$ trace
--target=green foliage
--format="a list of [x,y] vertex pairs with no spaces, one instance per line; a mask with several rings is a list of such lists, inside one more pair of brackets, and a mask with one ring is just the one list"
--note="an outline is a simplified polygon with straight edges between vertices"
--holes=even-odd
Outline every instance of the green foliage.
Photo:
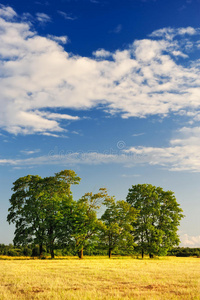
[[[16,247],[11,244],[7,245],[3,244],[0,244],[0,255],[13,256],[25,256],[29,257],[31,256],[35,257],[39,256],[39,252],[40,248],[39,245],[34,245],[20,246]],[[186,257],[200,257],[200,248],[178,247],[174,247],[167,252],[167,256]],[[101,247],[98,241],[93,240],[85,246],[84,251],[85,255],[90,256],[103,256],[107,255],[108,249],[107,247]],[[132,255],[139,256],[140,252],[140,248],[135,245],[131,252],[130,249],[122,248],[121,246],[114,249],[112,253],[114,255],[118,255],[122,256],[131,254]],[[55,256],[73,256],[77,254],[77,253],[73,247],[70,248],[60,244],[61,248],[55,249]],[[49,254],[44,247],[43,252],[43,256],[49,256]]]
[[26,246],[22,248],[23,254],[24,256],[28,256],[27,257],[32,255],[32,249],[30,247]]
[[41,181],[41,177],[37,176],[28,175],[20,178],[14,182],[14,186],[12,189],[14,192],[11,197],[10,202],[11,206],[9,209],[9,213],[7,219],[9,223],[15,223],[16,227],[14,241],[14,245],[26,245],[34,240],[39,243],[40,241],[44,239],[43,232],[43,220],[42,216],[40,212],[42,212],[41,207]]
[[200,257],[200,248],[179,247],[175,247],[168,251],[167,255],[171,256],[184,257],[188,257],[193,256]]
[[[133,186],[129,191],[126,201],[117,201],[112,197],[108,196],[106,189],[100,189],[97,194],[87,193],[77,201],[74,202],[71,191],[71,185],[79,183],[80,179],[73,170],[64,170],[52,176],[43,178],[37,175],[27,175],[16,180],[13,185],[13,193],[10,200],[10,206],[7,218],[8,222],[15,224],[14,246],[8,248],[1,246],[0,251],[12,255],[29,255],[42,257],[47,254],[54,258],[54,252],[59,255],[64,254],[74,255],[78,253],[79,257],[83,258],[83,250],[88,254],[104,254],[107,250],[110,257],[112,253],[119,254],[132,254],[139,251],[143,254],[156,255],[164,255],[180,242],[177,233],[178,226],[182,217],[182,211],[177,203],[173,192],[169,191],[165,192],[162,188],[146,184]],[[103,203],[105,207],[105,211],[99,220],[97,214]]]
[[78,250],[79,257],[82,258],[83,254],[83,250],[86,246],[91,252],[94,248],[94,243],[97,238],[96,234],[98,230],[102,223],[97,219],[97,211],[101,206],[102,202],[108,197],[106,189],[101,188],[97,194],[90,193],[86,193],[82,198],[75,202],[74,202],[70,220],[72,227],[72,239],[74,242],[74,247],[77,252]]
[[29,175],[20,178],[14,182],[13,193],[10,200],[11,207],[9,208],[9,212],[7,219],[9,223],[15,223],[16,228],[15,232],[14,243],[16,245],[26,245],[30,243],[39,244],[40,246],[40,254],[41,256],[44,243],[50,250],[52,259],[54,256],[54,245],[56,241],[61,236],[60,232],[62,228],[61,224],[66,215],[66,207],[71,205],[72,201],[72,196],[70,188],[71,184],[79,184],[80,178],[71,170],[65,170],[50,177],[42,178],[38,176]]
[[14,245],[10,244],[8,245],[0,244],[0,255],[15,256],[31,256],[32,252],[32,249],[30,245],[24,247],[24,246],[19,247],[21,246],[15,247]]
[[101,246],[105,249],[106,248],[110,257],[113,250],[115,250],[119,248],[123,249],[127,249],[130,253],[134,248],[134,243],[133,236],[131,233],[134,229],[132,225],[136,218],[137,212],[135,208],[131,207],[131,205],[124,201],[117,201],[116,203],[114,197],[108,197],[104,202],[104,204],[107,208],[101,218],[103,222],[101,226],[100,235]]
[[168,250],[174,246],[179,244],[179,238],[177,232],[180,221],[183,217],[182,210],[177,202],[173,192],[171,191],[165,191],[160,187],[156,187],[149,184],[139,184],[131,187],[127,196],[127,202],[131,204],[134,208],[138,210],[139,212],[137,219],[133,224],[135,241],[138,245],[142,253],[148,253],[151,257],[154,255],[166,255]]

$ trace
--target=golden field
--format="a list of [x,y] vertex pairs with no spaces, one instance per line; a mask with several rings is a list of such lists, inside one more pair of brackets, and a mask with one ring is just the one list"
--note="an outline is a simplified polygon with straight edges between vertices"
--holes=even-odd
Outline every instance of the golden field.
[[0,265],[0,299],[8,300],[13,299],[78,299],[82,300],[111,299],[115,300],[120,299],[157,299],[161,300],[178,299],[200,299],[200,259],[196,258],[185,258],[167,257],[156,259],[135,259],[128,257],[110,259],[103,257],[86,257],[82,260],[75,258],[56,259],[52,260],[26,259],[6,259],[1,256]]

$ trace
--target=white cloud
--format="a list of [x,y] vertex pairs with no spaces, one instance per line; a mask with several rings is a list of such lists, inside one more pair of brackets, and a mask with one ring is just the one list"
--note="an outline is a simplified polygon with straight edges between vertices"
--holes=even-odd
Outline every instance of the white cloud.
[[174,50],[173,52],[172,50],[172,54],[175,56],[179,56],[185,58],[186,58],[189,56],[185,54],[180,51],[178,51]]
[[72,21],[77,19],[77,17],[74,17],[70,14],[68,14],[65,12],[58,10],[57,13],[61,15],[63,17],[65,18],[63,19],[70,20]]
[[197,30],[191,27],[186,27],[188,28],[180,28],[177,30],[177,34],[182,35],[188,34],[189,35],[194,35],[199,33],[199,29]]
[[39,22],[45,24],[43,23],[51,22],[51,19],[47,14],[43,13],[38,13],[40,12],[36,13],[36,17]]
[[12,19],[12,18],[17,16],[16,12],[10,7],[8,5],[7,7],[3,5],[0,5],[0,16],[5,18],[8,19]]
[[[96,57],[92,58],[83,57],[67,53],[59,43],[67,41],[67,37],[44,37],[40,36],[30,28],[28,22],[9,22],[5,15],[16,16],[10,7],[4,8],[5,12],[1,14],[0,23],[0,99],[1,103],[0,118],[0,127],[13,134],[42,134],[57,135],[63,131],[60,121],[69,118],[61,113],[52,115],[54,110],[58,108],[79,110],[84,109],[90,109],[101,104],[106,112],[112,114],[119,113],[123,118],[136,117],[142,118],[152,115],[166,116],[171,113],[179,113],[180,111],[197,112],[200,106],[200,68],[199,61],[193,61],[192,65],[183,66],[177,62],[179,58],[189,59],[183,50],[183,41],[169,39],[166,35],[187,35],[187,45],[189,37],[199,33],[199,29],[189,27],[185,29],[163,29],[152,34],[151,38],[135,41],[126,50],[118,50],[112,53],[103,49],[98,50],[94,53]],[[49,20],[49,16],[42,14],[36,14],[42,20]],[[77,116],[70,119],[78,120]],[[47,106],[52,114],[47,112]]]
[[41,116],[44,116],[49,118],[47,119],[52,119],[56,120],[57,119],[62,120],[60,119],[67,120],[77,120],[81,119],[77,116],[73,116],[66,114],[52,113],[46,112],[42,112],[38,111],[37,113]]
[[17,165],[18,163],[19,162],[13,159],[0,159],[0,165]]
[[49,35],[47,36],[50,40],[51,39],[59,43],[66,44],[68,41],[68,37],[66,36],[59,36]]
[[200,172],[200,138],[199,140],[200,132],[200,127],[196,127],[190,128],[185,127],[180,129],[178,133],[180,137],[176,139],[170,140],[170,147],[147,147],[143,146],[137,147],[131,147],[128,149],[124,150],[124,153],[132,153],[133,155],[141,157],[140,161],[137,163],[144,163],[152,165],[158,165],[168,169],[172,171],[181,171]]
[[191,236],[187,234],[182,234],[180,237],[181,242],[181,246],[185,247],[198,248],[200,247],[200,235],[196,236]]
[[146,133],[136,133],[131,136],[136,137],[144,135]]
[[29,155],[35,154],[40,152],[40,149],[35,149],[37,150],[22,150],[20,151],[22,154]]
[[112,53],[103,49],[100,49],[94,52],[93,53],[94,56],[103,58],[104,56],[105,58],[108,57],[112,56]]
[[122,174],[121,176],[125,178],[139,177],[142,175],[136,174]]
[[60,135],[47,132],[43,132],[42,135],[47,136],[49,136],[57,138],[63,137],[64,136],[60,136]]
[[200,30],[200,28],[195,29],[195,28],[188,26],[190,27],[182,28],[173,28],[169,27],[167,28],[159,29],[155,31],[151,34],[149,35],[152,37],[163,37],[167,39],[171,40],[178,35],[183,35],[181,36],[188,35],[194,35],[199,34]]
[[[137,158],[136,156],[119,152],[118,154],[108,150],[103,153],[93,151],[83,152],[75,152],[62,150],[54,149],[49,151],[48,155],[35,157],[31,157],[27,159],[0,159],[0,165],[22,166],[26,167],[41,165],[60,165],[65,166],[86,164],[87,165],[110,164],[114,163],[127,165],[137,163]],[[53,134],[45,133],[43,135],[49,135],[55,137],[59,137]]]
[[[61,150],[60,151],[56,148],[49,152],[47,156],[34,157],[23,160],[15,160],[9,159],[7,160],[1,159],[0,164],[5,164],[18,166],[48,164],[68,165],[75,164],[84,164],[88,165],[103,164],[120,164],[126,167],[132,167],[139,164],[143,166],[147,164],[154,166],[159,166],[171,171],[179,171],[200,172],[200,127],[189,128],[185,127],[179,130],[178,134],[178,138],[171,140],[169,147],[148,147],[142,146],[126,148],[126,144],[122,141],[118,142],[116,151],[112,150],[106,150],[101,153],[97,151],[77,152]],[[61,136],[54,133],[42,132],[43,135],[55,137],[59,137]]]

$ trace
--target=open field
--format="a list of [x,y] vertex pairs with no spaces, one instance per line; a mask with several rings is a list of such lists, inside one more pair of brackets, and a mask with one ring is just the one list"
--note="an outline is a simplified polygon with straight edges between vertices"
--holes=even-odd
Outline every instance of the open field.
[[120,299],[167,299],[200,299],[200,259],[196,258],[176,258],[168,257],[150,260],[148,259],[116,258],[110,259],[103,257],[91,258],[87,257],[82,260],[75,258],[48,260],[18,260],[14,259],[4,260],[0,260],[0,299],[4,299],[8,300],[13,299],[78,299],[82,300],[87,299],[111,299],[115,300]]

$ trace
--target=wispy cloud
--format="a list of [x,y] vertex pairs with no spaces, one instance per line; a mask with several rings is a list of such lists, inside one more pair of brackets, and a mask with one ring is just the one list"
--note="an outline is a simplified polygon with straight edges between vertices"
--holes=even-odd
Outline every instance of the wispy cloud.
[[144,135],[146,133],[136,133],[131,136],[136,137]]
[[0,159],[0,165],[8,165],[21,167],[21,166],[25,167],[26,166],[31,167],[29,166],[47,165],[45,164],[52,165],[60,165],[64,166],[79,165],[89,165],[110,164],[116,163],[119,164],[128,165],[137,163],[137,160],[140,160],[140,156],[136,157],[135,155],[122,153],[120,150],[117,154],[117,151],[107,150],[104,152],[90,151],[84,152],[78,151],[80,152],[75,152],[68,150],[60,150],[56,147],[50,151],[49,151],[48,155],[27,158],[25,159]]
[[22,150],[20,151],[22,154],[29,155],[35,154],[40,152],[40,149],[35,149],[37,150]]
[[69,120],[73,121],[76,120],[74,121],[81,119],[77,116],[73,116],[66,114],[45,112],[42,112],[38,111],[38,113],[37,111],[38,115],[47,117],[48,119],[59,120],[63,119],[64,120]]
[[121,176],[125,178],[130,178],[139,177],[142,175],[136,174],[122,174]]
[[167,39],[171,40],[175,37],[180,35],[181,36],[186,36],[184,35],[192,36],[200,33],[200,29],[198,27],[197,29],[189,26],[190,27],[182,28],[171,28],[171,27],[160,29],[155,31],[148,36],[153,37],[163,37]]
[[36,22],[34,21],[37,20],[37,16],[35,17],[31,14],[26,12],[24,13],[23,13],[21,18],[23,22],[32,23]]
[[59,43],[66,44],[69,40],[67,36],[59,36],[50,35],[46,36],[50,39],[51,39]]
[[200,142],[199,138],[200,134],[200,127],[195,127],[191,128],[183,127],[178,132],[179,138],[170,140],[170,147],[146,147],[142,146],[138,147],[131,147],[123,151],[126,153],[132,153],[133,155],[142,157],[141,162],[152,165],[157,165],[172,171],[181,171],[200,172]]
[[118,25],[114,28],[114,29],[109,32],[112,33],[116,33],[117,34],[121,32],[122,30],[122,25],[120,24]]
[[54,134],[49,132],[44,132],[40,134],[42,135],[56,138],[68,138],[68,136],[61,134],[63,135],[58,134]]
[[65,12],[58,10],[57,13],[63,17],[63,18],[67,20],[71,20],[72,21],[77,19],[77,17],[73,16],[71,15],[73,14],[68,14]]
[[[28,159],[18,159],[14,160],[10,159],[1,159],[0,164],[5,164],[18,166],[47,164],[68,165],[77,165],[84,164],[88,165],[107,164],[120,164],[126,167],[131,167],[139,165],[143,166],[147,165],[158,166],[171,171],[179,171],[200,172],[200,141],[199,137],[200,133],[200,127],[192,127],[194,128],[182,127],[177,133],[177,138],[170,141],[170,147],[150,147],[140,146],[127,148],[123,141],[117,142],[116,150],[108,149],[102,152],[94,151],[81,152],[83,151],[76,152],[62,149],[60,150],[56,147],[50,151],[46,156],[33,157]],[[54,133],[44,132],[43,135],[55,137],[59,137],[61,136]],[[24,154],[33,154],[28,152],[23,151]],[[133,174],[132,176],[137,176]]]
[[36,17],[39,22],[43,24],[50,22],[51,22],[51,19],[47,14],[43,13],[38,13],[40,12],[36,13]]

